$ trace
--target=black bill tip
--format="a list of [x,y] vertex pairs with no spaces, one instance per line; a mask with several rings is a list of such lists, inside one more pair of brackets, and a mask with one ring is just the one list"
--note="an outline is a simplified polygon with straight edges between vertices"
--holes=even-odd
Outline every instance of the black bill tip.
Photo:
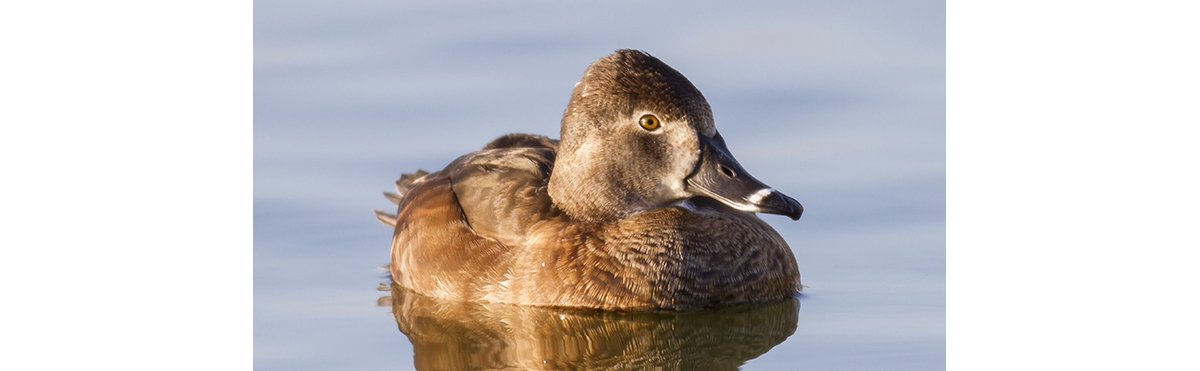
[[798,220],[801,216],[804,210],[802,205],[796,200],[782,193],[770,188],[767,188],[751,195],[747,200],[758,208],[757,212],[777,214],[786,216],[794,220]]

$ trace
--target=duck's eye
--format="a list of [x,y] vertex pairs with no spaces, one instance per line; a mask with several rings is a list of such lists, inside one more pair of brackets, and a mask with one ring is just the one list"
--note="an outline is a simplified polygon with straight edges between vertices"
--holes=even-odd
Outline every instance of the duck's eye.
[[657,130],[660,126],[660,122],[658,118],[653,115],[648,114],[641,117],[639,122],[642,128],[648,131],[652,131]]

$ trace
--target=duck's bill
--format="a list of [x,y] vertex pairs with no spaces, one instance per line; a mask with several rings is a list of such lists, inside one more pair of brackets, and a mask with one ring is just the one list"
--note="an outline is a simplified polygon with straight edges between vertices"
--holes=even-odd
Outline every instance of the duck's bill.
[[799,219],[803,211],[802,205],[794,199],[760,182],[745,171],[729,152],[719,133],[711,138],[699,135],[701,152],[699,161],[696,169],[686,182],[688,190],[695,194],[712,198],[735,209],[747,212],[766,213],[785,215],[794,220]]

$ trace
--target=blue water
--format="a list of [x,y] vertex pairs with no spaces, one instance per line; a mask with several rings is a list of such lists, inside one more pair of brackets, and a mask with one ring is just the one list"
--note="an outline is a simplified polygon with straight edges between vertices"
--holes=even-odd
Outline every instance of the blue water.
[[[762,215],[792,245],[807,289],[777,323],[795,330],[740,367],[749,370],[820,369],[941,369],[945,367],[945,11],[943,2],[805,2],[693,4],[689,2],[574,4],[547,3],[440,2],[436,4],[255,1],[254,353],[256,370],[415,369],[413,343],[399,328],[385,291],[377,290],[385,275],[391,233],[369,211],[391,205],[381,195],[401,172],[432,170],[504,133],[525,132],[558,136],[558,123],[573,85],[588,63],[618,48],[638,48],[655,55],[687,76],[707,97],[729,149],[752,175],[804,203],[805,215],[797,222],[775,215]],[[685,354],[699,345],[684,343],[685,349],[665,348],[667,354]],[[646,335],[617,329],[612,333],[635,337]],[[599,323],[621,322],[604,316]]]

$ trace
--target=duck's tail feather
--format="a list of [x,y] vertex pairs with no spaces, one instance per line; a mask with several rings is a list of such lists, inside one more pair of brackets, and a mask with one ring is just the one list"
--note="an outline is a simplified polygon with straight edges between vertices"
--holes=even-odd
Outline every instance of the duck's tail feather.
[[377,220],[388,226],[395,227],[396,223],[397,216],[393,214],[388,213],[381,210],[375,209],[377,210],[373,210],[376,216]]
[[395,181],[397,194],[402,197],[410,189],[416,184],[424,180],[424,177],[429,174],[427,171],[419,170],[413,173],[408,173],[402,174],[400,178]]
[[391,202],[395,205],[398,206],[403,198],[403,196],[399,194],[390,192],[383,192],[384,196]]
[[[395,205],[399,206],[405,194],[415,185],[425,180],[425,176],[430,173],[421,169],[413,173],[404,173],[395,181],[396,189],[396,193],[388,192],[383,192],[385,198]],[[397,216],[391,213],[385,212],[381,210],[373,210],[378,220],[387,226],[395,227]]]

